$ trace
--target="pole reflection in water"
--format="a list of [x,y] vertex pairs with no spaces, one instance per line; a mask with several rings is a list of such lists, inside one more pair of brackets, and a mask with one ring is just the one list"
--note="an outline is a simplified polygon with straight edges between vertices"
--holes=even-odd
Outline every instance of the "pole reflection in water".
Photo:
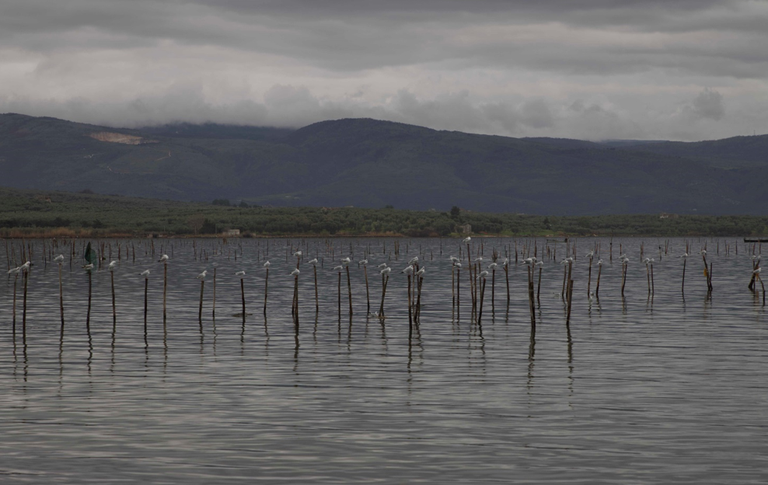
[[299,324],[296,320],[294,327],[294,354],[293,352],[294,366],[293,371],[298,373],[299,357],[300,342],[299,335]]
[[[567,349],[567,361],[569,370],[568,375],[569,385],[568,383],[569,394],[572,398],[573,394],[573,386],[574,382],[573,373],[574,369],[573,360],[573,340],[571,334],[570,324],[566,322]],[[572,406],[572,402],[569,400],[569,406]]]
[[[534,373],[535,355],[536,333],[536,326],[531,324],[530,330],[528,352],[528,358],[527,375],[526,388],[528,393],[529,399],[534,386]],[[530,406],[530,400],[529,401]]]

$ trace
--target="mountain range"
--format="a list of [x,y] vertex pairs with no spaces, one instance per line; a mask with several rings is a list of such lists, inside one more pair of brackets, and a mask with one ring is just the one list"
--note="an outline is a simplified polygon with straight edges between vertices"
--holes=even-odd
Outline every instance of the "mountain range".
[[216,199],[276,206],[344,206],[447,210],[454,206],[475,211],[560,215],[634,214],[663,212],[685,214],[765,214],[768,203],[768,135],[738,137],[693,143],[629,140],[601,142],[548,138],[517,138],[439,131],[412,125],[368,119],[345,119],[321,122],[297,129],[183,123],[135,129],[121,129],[18,114],[0,114],[0,185],[25,189],[79,191],[176,200],[210,201]]

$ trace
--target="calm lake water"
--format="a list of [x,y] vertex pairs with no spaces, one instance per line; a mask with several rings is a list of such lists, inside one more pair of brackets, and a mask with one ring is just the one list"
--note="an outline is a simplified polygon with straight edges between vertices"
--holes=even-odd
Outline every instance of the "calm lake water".
[[[109,241],[115,260],[119,241],[122,253],[114,276],[117,316],[113,329],[109,270],[92,272],[92,304],[87,326],[88,276],[82,268],[81,241],[72,268],[68,245],[51,252],[49,242],[35,241],[27,293],[26,338],[22,328],[22,278],[6,277],[0,289],[0,483],[9,483],[521,483],[766,483],[768,479],[768,320],[761,299],[748,290],[754,247],[733,239],[614,239],[610,262],[609,239],[576,240],[572,313],[569,325],[561,293],[566,243],[537,240],[537,254],[544,260],[535,334],[531,328],[524,257],[533,240],[480,238],[472,240],[473,259],[481,250],[486,266],[494,250],[509,257],[510,302],[507,307],[504,271],[497,269],[493,311],[488,277],[482,322],[471,318],[465,246],[453,239],[367,239],[175,240],[152,240]],[[338,273],[332,269],[345,256],[358,261],[367,255],[372,310],[378,311],[382,283],[376,265],[385,261],[393,267],[387,290],[384,322],[367,314],[363,268],[350,264],[354,314],[349,318],[346,275],[342,278],[341,316],[338,312]],[[406,277],[399,271],[416,255],[425,267],[420,324],[409,326]],[[603,262],[599,300],[587,296],[588,252],[598,244]],[[460,315],[452,307],[450,255],[460,256],[463,262]],[[294,249],[304,251],[299,280],[299,324],[292,320]],[[42,260],[62,251],[67,256],[62,270],[65,320],[62,339],[57,265]],[[713,268],[713,292],[709,298],[699,250],[706,245]],[[649,300],[645,265],[641,261],[640,247],[654,260],[654,295]],[[168,254],[167,321],[163,321],[163,265],[155,261],[163,251]],[[619,246],[630,257],[625,294],[622,300]],[[306,260],[318,256],[319,312],[315,312],[313,273]],[[200,281],[195,277],[206,268],[203,319],[198,321]],[[138,273],[149,268],[147,332],[144,323],[144,278]],[[684,299],[680,290],[686,241],[690,246]],[[243,281],[248,317],[242,321],[239,270],[247,271]],[[265,259],[270,259],[268,309],[264,316]],[[217,268],[216,313],[212,318],[213,267]],[[15,338],[12,310],[14,283],[17,287]],[[8,241],[17,259],[21,241]]]

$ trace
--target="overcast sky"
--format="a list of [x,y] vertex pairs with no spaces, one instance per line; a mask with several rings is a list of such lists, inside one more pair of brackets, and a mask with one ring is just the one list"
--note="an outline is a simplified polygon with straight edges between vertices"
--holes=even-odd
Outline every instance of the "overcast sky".
[[180,121],[299,127],[329,118],[366,117],[404,122],[442,129],[513,136],[545,136],[596,139],[622,138],[696,140],[768,133],[768,0],[389,0],[0,0],[0,110],[115,126],[135,126]]

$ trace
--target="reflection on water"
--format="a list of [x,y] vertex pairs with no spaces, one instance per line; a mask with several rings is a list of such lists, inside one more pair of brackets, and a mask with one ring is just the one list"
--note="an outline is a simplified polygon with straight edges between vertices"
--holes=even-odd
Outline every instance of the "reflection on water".
[[[94,246],[121,256],[114,274],[115,311],[113,315],[111,276],[104,263],[89,275],[71,257],[69,243],[31,242],[33,267],[27,276],[9,275],[0,287],[0,370],[2,421],[0,428],[0,481],[44,483],[166,482],[204,483],[270,481],[329,483],[491,481],[551,482],[627,482],[756,483],[764,482],[768,447],[765,440],[767,334],[762,295],[747,288],[753,267],[753,247],[727,240],[624,240],[582,239],[575,242],[490,238],[463,245],[457,240],[368,239],[121,241],[94,241]],[[489,272],[481,317],[472,307],[468,252],[486,268],[496,253],[499,275]],[[415,255],[427,270],[410,319],[406,275],[399,273]],[[544,260],[534,306],[536,325],[532,327],[525,259],[536,254]],[[710,295],[702,261],[688,258],[683,295],[681,254],[708,245],[713,289]],[[559,259],[573,256],[574,299],[569,324]],[[601,257],[599,298],[588,291],[590,249]],[[380,309],[383,280],[372,272],[379,263],[391,265],[383,312],[369,313],[366,293],[373,297],[372,309]],[[346,282],[333,268],[349,256],[352,315],[347,308]],[[167,318],[163,319],[163,267],[155,261],[161,253],[168,253]],[[295,251],[301,250],[297,314],[293,318]],[[50,260],[59,252],[67,256],[62,268],[63,320],[59,305],[59,267]],[[653,280],[642,261],[642,248],[654,248]],[[307,260],[317,257],[318,301]],[[623,252],[629,257],[625,290],[621,296]],[[201,314],[199,273],[208,275]],[[265,308],[266,259],[270,262],[267,312]],[[465,268],[452,267],[449,255],[461,257]],[[355,262],[368,258],[368,294],[364,269]],[[10,241],[18,265],[20,242]],[[246,271],[242,287],[236,271]],[[502,274],[504,257],[511,263]]]

